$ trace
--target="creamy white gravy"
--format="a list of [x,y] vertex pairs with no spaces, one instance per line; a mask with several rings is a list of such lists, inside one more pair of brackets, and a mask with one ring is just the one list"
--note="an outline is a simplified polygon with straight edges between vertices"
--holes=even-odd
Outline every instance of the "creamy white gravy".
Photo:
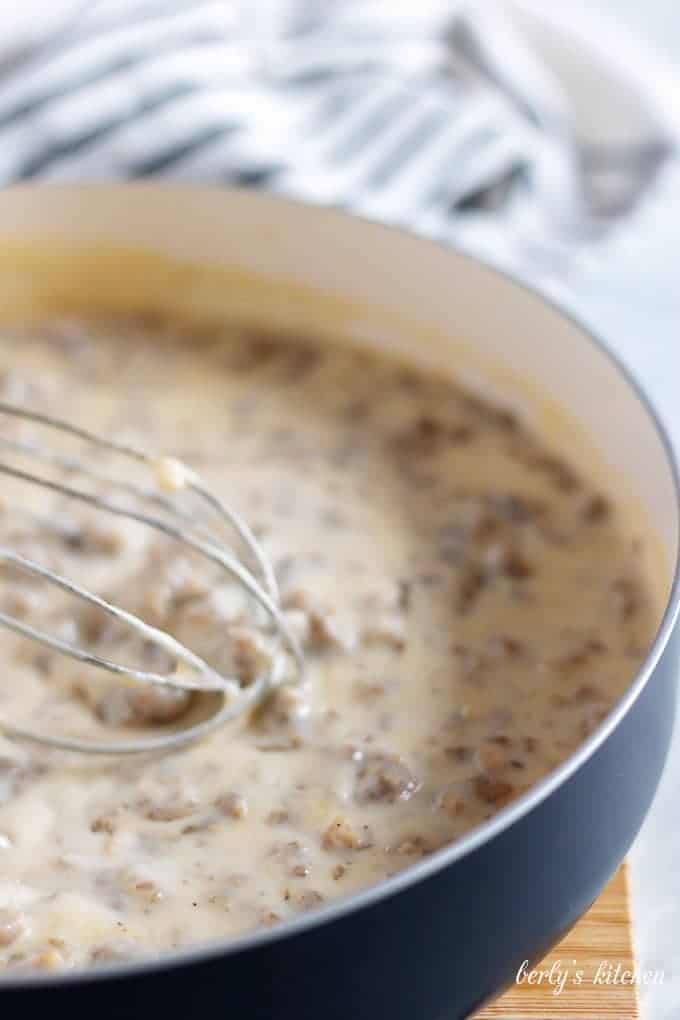
[[[558,764],[580,744],[627,686],[652,637],[657,617],[640,568],[641,543],[581,472],[547,449],[512,416],[441,380],[378,356],[231,326],[202,330],[132,319],[128,321],[51,321],[6,332],[0,344],[0,394],[184,459],[251,522],[275,566],[289,619],[307,648],[308,680],[276,694],[255,718],[174,753],[97,760],[0,739],[0,969],[75,967],[151,953],[277,923],[395,873],[488,818]],[[75,578],[178,636],[219,668],[237,667],[246,681],[268,653],[231,584],[205,571],[180,548],[137,526],[7,483],[0,542]],[[58,732],[113,736],[181,724],[186,700],[119,686],[3,632],[0,714]],[[23,574],[4,569],[0,582],[0,607],[114,657],[154,661],[154,654]],[[31,428],[3,421],[4,435],[31,439]]]

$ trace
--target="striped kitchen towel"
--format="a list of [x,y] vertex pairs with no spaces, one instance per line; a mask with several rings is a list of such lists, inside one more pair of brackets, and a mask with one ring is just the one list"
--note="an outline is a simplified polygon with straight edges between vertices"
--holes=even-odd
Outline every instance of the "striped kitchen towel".
[[515,175],[531,158],[534,132],[500,92],[460,72],[442,36],[442,5],[433,5],[418,17],[387,18],[369,3],[328,5],[328,16],[280,40],[264,31],[248,11],[258,4],[147,2],[140,0],[110,0],[91,5],[83,16],[0,82],[0,178],[88,179],[163,174],[178,178],[262,185],[317,201],[358,206],[387,218],[409,220],[422,213],[447,214]]
[[[568,192],[573,185],[573,155],[498,86],[479,73],[455,44],[457,23],[465,17],[454,0],[419,0],[419,4],[361,0],[95,0],[77,7],[77,16],[6,69],[0,80],[0,183],[19,179],[82,180],[153,176],[267,188],[315,202],[332,204],[442,238],[459,240],[503,262],[508,209],[519,210],[534,240],[550,236],[550,212],[541,189],[546,182]],[[549,237],[549,258],[562,253],[563,244]]]

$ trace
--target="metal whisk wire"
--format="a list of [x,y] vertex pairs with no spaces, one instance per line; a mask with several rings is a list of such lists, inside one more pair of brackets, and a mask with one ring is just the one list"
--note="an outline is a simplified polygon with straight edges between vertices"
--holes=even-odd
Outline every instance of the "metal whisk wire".
[[[86,504],[98,510],[135,521],[185,545],[219,567],[236,580],[267,614],[277,634],[271,667],[245,688],[234,678],[222,676],[194,652],[168,634],[48,568],[34,562],[5,547],[0,547],[0,560],[36,576],[103,611],[169,654],[186,669],[164,674],[122,665],[36,628],[13,615],[0,611],[0,624],[65,656],[134,681],[192,692],[211,692],[222,698],[222,705],[213,715],[181,730],[152,737],[118,741],[88,740],[44,733],[19,726],[0,718],[0,730],[9,736],[25,739],[56,748],[102,754],[126,754],[168,749],[193,741],[252,709],[283,678],[286,662],[281,646],[282,640],[295,664],[298,679],[304,674],[304,655],[297,639],[288,626],[280,610],[278,586],[272,566],[247,523],[211,491],[194,471],[175,459],[152,454],[133,445],[112,440],[47,414],[0,400],[0,413],[58,432],[146,466],[156,481],[155,487],[144,487],[128,480],[115,481],[118,488],[135,496],[140,501],[161,508],[170,518],[170,522],[152,512],[116,504],[107,498],[0,460],[0,473]],[[232,528],[255,562],[264,586],[206,525],[177,505],[168,492],[190,491],[223,522]],[[79,458],[12,437],[2,437],[0,446],[31,458],[89,478],[110,483],[111,479]]]

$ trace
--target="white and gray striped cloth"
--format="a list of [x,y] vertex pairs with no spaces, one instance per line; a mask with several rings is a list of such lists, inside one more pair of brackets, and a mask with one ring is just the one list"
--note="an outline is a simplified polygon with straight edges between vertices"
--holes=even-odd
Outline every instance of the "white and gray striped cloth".
[[0,183],[38,177],[49,180],[102,179],[159,175],[180,179],[269,188],[312,201],[347,207],[362,214],[413,227],[432,236],[462,241],[503,261],[503,244],[537,249],[547,270],[573,245],[573,236],[561,237],[548,193],[567,181],[573,186],[573,156],[537,125],[525,108],[474,70],[456,45],[456,27],[462,16],[452,1],[401,5],[365,0],[328,0],[294,5],[299,16],[277,31],[277,0],[154,0],[101,0],[83,6],[76,18],[23,59],[5,67],[0,83]]

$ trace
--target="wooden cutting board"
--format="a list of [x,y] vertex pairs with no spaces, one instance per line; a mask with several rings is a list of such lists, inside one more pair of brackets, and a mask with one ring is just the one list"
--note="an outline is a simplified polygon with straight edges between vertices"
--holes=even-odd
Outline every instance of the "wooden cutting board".
[[[562,941],[533,971],[545,973],[541,984],[517,983],[499,999],[476,1015],[473,1020],[636,1020],[638,1015],[635,985],[626,982],[625,971],[632,975],[634,967],[625,865],[619,871],[589,911]],[[555,992],[560,975],[563,981],[562,991],[556,996]],[[546,983],[552,966],[553,986]]]

